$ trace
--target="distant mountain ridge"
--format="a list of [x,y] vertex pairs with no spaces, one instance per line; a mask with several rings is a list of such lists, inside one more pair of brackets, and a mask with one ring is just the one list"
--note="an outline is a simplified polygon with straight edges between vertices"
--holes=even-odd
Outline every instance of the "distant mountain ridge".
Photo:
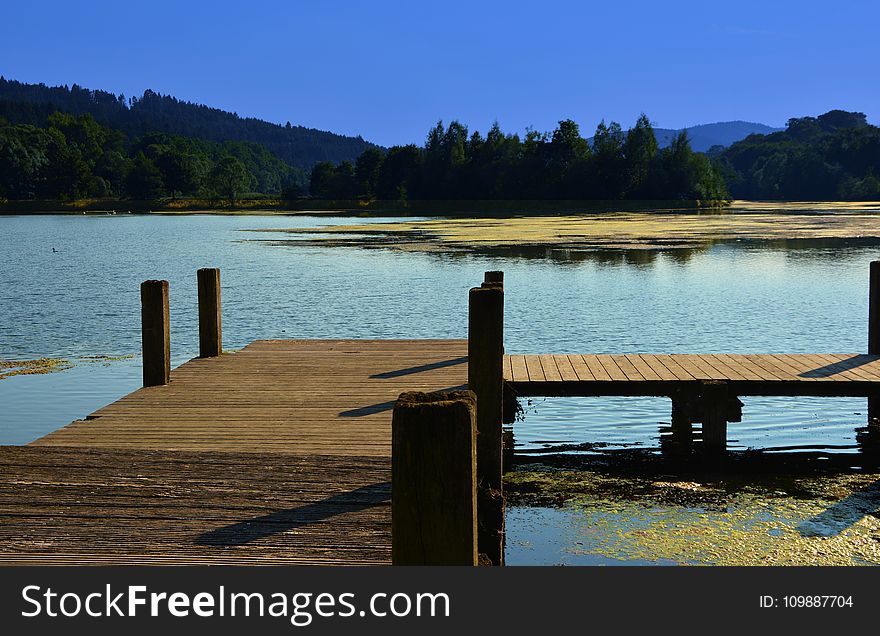
[[[784,130],[784,128],[773,127],[763,124],[737,120],[733,121],[697,125],[681,129],[653,128],[656,139],[660,148],[668,147],[676,136],[683,130],[687,131],[691,146],[694,151],[705,153],[714,146],[728,147],[752,134],[769,134]],[[591,137],[587,140],[592,144],[594,139]]]
[[674,137],[683,130],[687,131],[691,146],[695,151],[705,152],[714,146],[728,147],[752,134],[768,134],[784,130],[784,128],[773,127],[763,124],[736,120],[738,121],[721,122],[698,125],[681,129],[673,129],[655,128],[654,133],[661,148],[669,145]]
[[14,124],[43,124],[47,116],[58,109],[76,115],[89,113],[100,123],[123,131],[133,138],[153,131],[214,141],[239,141],[260,143],[290,166],[306,169],[321,161],[354,161],[365,149],[376,146],[359,137],[350,137],[290,124],[280,125],[253,118],[244,118],[227,111],[184,101],[147,89],[141,97],[124,98],[102,90],[90,90],[77,85],[52,87],[41,84],[28,84],[0,77],[0,115]]

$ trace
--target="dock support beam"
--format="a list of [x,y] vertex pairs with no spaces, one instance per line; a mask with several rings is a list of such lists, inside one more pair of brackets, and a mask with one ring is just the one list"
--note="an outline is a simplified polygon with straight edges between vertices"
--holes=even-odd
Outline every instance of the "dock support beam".
[[143,387],[158,386],[168,384],[170,380],[170,324],[169,301],[169,283],[165,280],[150,280],[142,282],[140,290],[141,298],[143,376]]
[[471,289],[469,295],[468,362],[468,388],[475,393],[477,400],[477,472],[478,490],[479,552],[494,565],[501,565],[503,561],[503,529],[504,509],[502,489],[502,465],[503,449],[502,430],[503,408],[503,316],[504,294],[502,287],[495,283],[488,286]]
[[703,444],[706,451],[713,452],[726,452],[727,436],[727,414],[728,388],[726,383],[720,382],[706,381],[702,383],[700,397],[702,416],[702,430]]
[[[873,355],[880,355],[880,261],[871,261],[870,266],[869,289],[868,345],[868,354]],[[880,428],[880,397],[868,397],[868,426]]]
[[470,390],[446,393],[409,392],[401,394],[395,404],[392,419],[392,564],[397,565],[460,565],[473,566],[478,564],[476,478],[476,398]]
[[198,301],[200,352],[202,358],[220,356],[222,351],[221,299],[220,282],[220,270],[215,268],[204,268],[197,271],[198,289]]
[[742,420],[742,403],[737,396],[731,393],[729,384],[725,381],[715,380],[702,380],[694,387],[679,390],[670,396],[672,400],[672,422],[673,448],[675,452],[686,453],[690,451],[693,438],[692,423],[702,423],[703,448],[709,452],[722,452],[726,450],[728,422],[738,422]]
[[686,455],[691,453],[693,446],[693,423],[689,411],[688,405],[683,397],[679,396],[672,396],[672,403],[671,421],[672,441],[672,451],[677,455]]

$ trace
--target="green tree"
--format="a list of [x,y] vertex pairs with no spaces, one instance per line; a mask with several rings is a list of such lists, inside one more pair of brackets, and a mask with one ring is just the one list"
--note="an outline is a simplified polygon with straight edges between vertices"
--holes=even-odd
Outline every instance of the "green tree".
[[237,158],[230,156],[225,156],[216,163],[210,174],[210,183],[214,192],[226,198],[233,204],[241,194],[248,191],[252,186],[254,178]]
[[422,151],[416,145],[408,145],[404,146],[396,146],[389,149],[381,168],[377,188],[377,193],[380,199],[398,200],[404,202],[408,200],[413,191],[418,192],[420,175],[422,166]]
[[329,162],[319,162],[312,167],[310,179],[310,192],[312,196],[320,198],[329,199],[334,197],[333,187],[333,183],[335,175],[335,167],[333,163]]
[[638,119],[634,127],[627,132],[624,146],[625,164],[625,172],[627,181],[626,191],[629,198],[647,198],[650,194],[648,188],[651,168],[658,151],[658,146],[652,125],[646,115],[642,114]]
[[625,195],[624,159],[624,150],[625,136],[619,123],[613,122],[607,127],[603,119],[598,125],[593,139],[593,150],[592,193],[599,199],[619,199]]
[[131,168],[127,176],[126,187],[128,195],[134,199],[147,200],[154,200],[164,196],[165,190],[161,172],[152,160],[142,152],[138,152],[132,161]]
[[376,196],[377,190],[378,182],[385,156],[383,152],[377,148],[368,148],[357,159],[354,170],[357,187],[359,193],[371,198]]

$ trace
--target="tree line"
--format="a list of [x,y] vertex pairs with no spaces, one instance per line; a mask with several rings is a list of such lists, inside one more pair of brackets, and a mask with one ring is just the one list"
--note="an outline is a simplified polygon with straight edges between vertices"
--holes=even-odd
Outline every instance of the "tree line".
[[105,91],[88,89],[77,85],[52,87],[41,84],[28,84],[0,77],[0,116],[11,123],[39,125],[53,112],[60,111],[76,115],[91,114],[99,124],[124,132],[131,139],[155,132],[219,142],[240,141],[260,144],[287,164],[306,170],[319,161],[333,161],[352,160],[372,144],[359,137],[350,137],[290,124],[280,125],[253,118],[246,118],[223,110],[181,100],[149,90],[139,97],[128,98]]
[[246,193],[278,194],[287,191],[298,192],[306,186],[306,172],[287,164],[260,144],[230,141],[220,143],[164,133],[148,133],[131,139],[122,131],[100,125],[91,114],[76,115],[57,111],[49,114],[41,125],[11,123],[0,117],[0,199],[66,199],[111,197],[153,200],[165,197],[220,197],[233,200]]
[[839,200],[880,200],[880,128],[869,124],[864,113],[833,110],[819,116],[789,119],[785,130],[767,135],[752,135],[726,149],[710,149],[709,154],[717,158],[732,194],[737,198],[752,199]]
[[313,167],[310,178],[310,192],[315,197],[333,199],[371,198],[397,200],[601,199],[678,199],[715,201],[725,199],[728,194],[724,180],[717,166],[704,155],[693,151],[684,132],[676,136],[667,148],[659,148],[651,123],[643,114],[631,129],[624,131],[618,123],[600,123],[591,142],[580,135],[578,124],[568,118],[549,134],[528,130],[524,136],[504,133],[496,123],[485,136],[456,121],[446,126],[441,121],[429,132],[424,146],[408,145],[391,147],[385,152],[377,148],[368,148],[353,162],[320,162]]

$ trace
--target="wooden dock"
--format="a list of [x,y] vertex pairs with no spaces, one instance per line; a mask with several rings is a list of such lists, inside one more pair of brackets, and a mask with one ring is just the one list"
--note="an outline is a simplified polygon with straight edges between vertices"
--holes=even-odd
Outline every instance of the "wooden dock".
[[0,563],[65,563],[364,564],[391,563],[391,414],[397,395],[408,390],[456,390],[467,385],[467,343],[463,340],[276,340],[255,342],[236,353],[192,360],[172,371],[168,385],[145,387],[25,447],[0,447]]
[[173,371],[168,385],[142,388],[86,417],[32,443],[39,446],[75,446],[156,450],[217,451],[377,457],[391,457],[391,411],[399,394],[408,390],[431,391],[464,389],[467,384],[467,342],[463,340],[265,340],[253,342],[237,353],[210,358],[194,358]]
[[[332,564],[434,563],[503,563],[502,420],[511,421],[513,396],[666,396],[672,400],[672,436],[690,453],[694,424],[702,424],[702,451],[723,452],[729,422],[741,421],[741,395],[852,396],[868,397],[868,422],[876,429],[880,420],[880,263],[872,263],[868,354],[589,354],[503,355],[503,280],[500,272],[488,273],[484,285],[470,290],[468,340],[260,340],[233,354],[221,354],[219,270],[199,272],[200,357],[170,371],[168,289],[166,281],[146,281],[141,288],[145,387],[24,447],[0,447],[0,563],[157,563],[180,564],[323,563]],[[450,483],[466,501],[449,501]],[[401,514],[391,523],[391,502]],[[454,520],[443,513],[457,508]]]
[[283,565],[386,564],[391,562],[390,458],[373,457],[210,452],[98,449],[83,447],[6,447],[0,448],[0,565],[202,565]]
[[674,396],[678,391],[697,388],[704,382],[723,382],[736,396],[805,396],[868,397],[880,390],[880,355],[854,354],[682,354],[662,355],[640,354],[611,355],[579,354],[554,354],[550,355],[505,355],[505,379],[520,396]]

